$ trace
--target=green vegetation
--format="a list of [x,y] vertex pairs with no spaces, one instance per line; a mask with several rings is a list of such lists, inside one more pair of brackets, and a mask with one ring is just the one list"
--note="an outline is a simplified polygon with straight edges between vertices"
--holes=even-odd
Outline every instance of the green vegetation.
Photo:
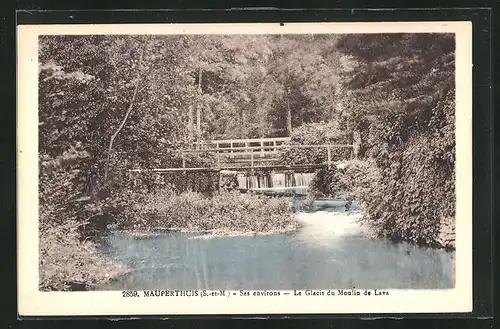
[[39,192],[40,196],[39,219],[39,236],[40,264],[39,271],[40,279],[39,286],[41,290],[75,290],[90,289],[95,285],[104,282],[126,270],[123,266],[104,260],[97,252],[94,242],[81,240],[80,233],[82,228],[86,226],[91,218],[100,214],[101,210],[98,203],[85,203],[78,198],[78,191],[73,184],[78,180],[78,165],[90,156],[81,149],[79,144],[53,159],[47,156],[40,158]]
[[327,197],[346,200],[358,200],[362,202],[368,199],[370,195],[380,182],[381,177],[380,172],[375,165],[372,160],[350,160],[344,167],[338,168],[334,166],[329,169],[322,169],[317,171],[315,176],[310,185],[310,192],[316,196]]
[[340,40],[339,48],[354,59],[352,69],[343,79],[350,92],[346,94],[349,100],[346,104],[347,118],[361,129],[366,141],[365,156],[374,159],[381,175],[380,184],[374,183],[372,192],[364,198],[366,218],[372,222],[380,235],[400,240],[433,245],[439,236],[443,222],[454,222],[455,210],[455,137],[454,133],[455,113],[455,65],[455,43],[453,34],[396,34],[381,36],[348,36]]
[[118,224],[125,229],[135,229],[151,231],[162,229],[178,229],[191,232],[212,232],[253,233],[258,234],[281,233],[296,230],[299,224],[292,219],[291,200],[287,198],[273,198],[260,195],[244,194],[237,191],[219,191],[209,197],[195,192],[187,192],[176,194],[167,189],[147,196],[143,202],[134,204],[131,208],[133,216],[120,217]]
[[80,241],[78,237],[78,233],[76,229],[79,223],[69,222],[64,226],[52,226],[40,228],[40,266],[39,270],[40,278],[40,289],[46,291],[55,290],[59,291],[66,290],[90,290],[95,286],[103,283],[127,271],[126,267],[120,264],[115,263],[105,259],[98,253],[93,242],[89,241]]
[[[350,132],[340,129],[338,121],[325,122],[305,124],[293,130],[290,141],[287,145],[309,145],[332,144],[351,144],[352,135]],[[327,159],[327,152],[325,148],[290,148],[285,150],[281,155],[281,161],[285,164],[316,164],[325,163]],[[331,160],[335,161],[350,159],[352,151],[348,148],[331,148]]]
[[[351,35],[340,38],[338,45],[340,51],[346,55],[346,63],[341,82],[344,90],[339,125],[361,133],[361,158],[369,161],[364,165],[367,177],[371,177],[368,184],[350,169],[345,170],[346,177],[340,178],[335,169],[317,180],[324,182],[326,176],[326,193],[345,188],[363,201],[366,221],[372,225],[378,235],[398,240],[403,240],[421,244],[443,246],[453,248],[455,205],[454,169],[455,165],[455,147],[454,124],[455,119],[454,86],[454,36],[446,34],[395,34],[391,35]],[[442,243],[443,235],[447,236],[448,243]],[[363,186],[364,192],[359,191],[359,185]],[[342,182],[352,185],[342,186]]]
[[[46,289],[68,289],[72,274],[88,282],[97,282],[116,272],[115,265],[99,261],[93,242],[85,239],[112,221],[127,225],[153,226],[145,219],[151,214],[155,225],[182,226],[195,230],[215,229],[246,230],[250,224],[255,231],[292,229],[293,225],[286,214],[289,209],[285,201],[252,196],[246,209],[235,207],[238,202],[246,202],[233,193],[223,192],[209,198],[194,193],[178,194],[187,189],[202,191],[217,183],[215,176],[129,174],[128,169],[168,167],[193,166],[214,164],[210,153],[186,157],[179,150],[210,139],[291,136],[292,144],[356,143],[360,163],[349,167],[344,178],[332,172],[321,173],[316,183],[325,195],[341,193],[337,184],[351,185],[350,194],[363,200],[366,217],[380,236],[432,245],[437,239],[453,241],[454,205],[454,36],[445,34],[371,34],[367,35],[169,36],[41,36],[39,42],[39,132],[41,269],[41,288]],[[322,162],[326,158],[321,150],[292,149],[283,154],[282,160],[288,163]],[[45,243],[74,249],[75,261],[68,260]],[[341,149],[332,152],[334,161],[351,156]],[[79,264],[100,264],[94,273]],[[56,275],[55,270],[64,266],[66,274]],[[185,209],[171,208],[178,203],[186,205]],[[224,216],[224,225],[218,225]]]

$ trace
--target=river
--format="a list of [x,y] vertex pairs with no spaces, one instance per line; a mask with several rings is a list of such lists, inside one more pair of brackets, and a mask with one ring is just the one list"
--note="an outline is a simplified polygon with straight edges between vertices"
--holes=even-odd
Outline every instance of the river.
[[318,201],[315,205],[316,211],[311,213],[295,213],[296,218],[304,225],[299,231],[292,234],[282,234],[262,236],[230,236],[209,238],[200,235],[174,232],[158,233],[139,239],[121,231],[111,232],[100,245],[101,252],[109,258],[127,265],[131,271],[97,288],[103,290],[193,289],[328,289],[335,288],[408,289],[443,289],[452,287],[452,267],[450,254],[445,251],[366,237],[357,221],[362,214],[355,204],[352,210],[346,212],[341,201]]

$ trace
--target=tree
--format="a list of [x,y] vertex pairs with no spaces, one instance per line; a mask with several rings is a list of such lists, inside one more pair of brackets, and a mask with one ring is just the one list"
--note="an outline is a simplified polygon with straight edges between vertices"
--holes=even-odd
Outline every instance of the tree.
[[277,87],[274,98],[274,110],[270,113],[276,127],[285,130],[288,136],[293,126],[299,126],[305,123],[317,122],[322,120],[329,119],[333,116],[332,110],[336,101],[335,97],[338,81],[338,53],[330,47],[328,51],[326,45],[331,46],[337,38],[329,36],[276,36],[273,41],[273,55],[270,67],[270,74]]
[[454,152],[455,145],[454,126],[455,91],[454,86],[454,36],[447,34],[372,34],[368,35],[348,35],[340,38],[338,46],[347,58],[342,83],[345,88],[343,124],[362,130],[367,156],[374,158],[381,172],[383,184],[375,186],[366,199],[368,216],[375,222],[381,234],[420,243],[432,243],[439,233],[441,221],[454,216],[454,167],[455,163]]

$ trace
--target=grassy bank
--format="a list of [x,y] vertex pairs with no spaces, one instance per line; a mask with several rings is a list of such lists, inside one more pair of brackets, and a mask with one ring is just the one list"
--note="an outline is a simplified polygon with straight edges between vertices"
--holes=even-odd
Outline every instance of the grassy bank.
[[94,242],[80,240],[76,228],[76,223],[70,222],[63,226],[53,226],[45,227],[40,230],[40,265],[39,269],[40,279],[39,290],[48,291],[90,290],[95,286],[103,283],[125,272],[126,268],[120,264],[112,262],[102,257],[99,253]]
[[131,208],[132,216],[120,216],[118,223],[121,228],[128,229],[152,230],[163,229],[176,229],[191,232],[246,233],[264,234],[293,231],[299,228],[299,224],[292,218],[292,200],[288,198],[274,198],[262,195],[248,194],[243,194],[237,191],[220,191],[209,197],[195,192],[186,192],[179,194],[166,190],[145,196],[143,202],[134,204]]
[[81,196],[81,192],[76,188],[80,180],[81,170],[75,169],[81,158],[86,159],[87,155],[77,149],[73,149],[52,161],[50,157],[41,157],[40,165],[39,204],[39,290],[47,291],[88,290],[126,271],[125,266],[109,261],[99,254],[96,243],[82,234],[82,227],[97,215],[102,213],[99,203],[95,200],[84,203],[77,201]]

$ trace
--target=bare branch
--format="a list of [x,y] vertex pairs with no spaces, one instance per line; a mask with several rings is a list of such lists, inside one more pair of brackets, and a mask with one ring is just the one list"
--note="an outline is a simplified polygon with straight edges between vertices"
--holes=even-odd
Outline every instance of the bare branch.
[[140,66],[142,65],[144,56],[144,50],[142,50],[140,55],[139,64],[139,68],[137,72],[135,85],[133,95],[126,113],[121,123],[113,135],[111,136],[108,148],[108,152],[105,166],[104,181],[106,182],[108,177],[109,169],[109,164],[114,142],[120,131],[122,130],[126,123],[134,107],[136,98],[139,90],[141,79],[140,80],[141,75],[141,71]]

